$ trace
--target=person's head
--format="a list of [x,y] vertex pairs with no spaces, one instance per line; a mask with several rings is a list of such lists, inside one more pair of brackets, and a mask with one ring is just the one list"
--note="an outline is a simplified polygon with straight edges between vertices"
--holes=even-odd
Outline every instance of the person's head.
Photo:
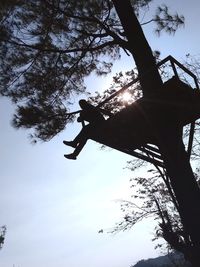
[[88,107],[89,105],[87,101],[83,99],[82,98],[79,102],[80,107],[83,109]]

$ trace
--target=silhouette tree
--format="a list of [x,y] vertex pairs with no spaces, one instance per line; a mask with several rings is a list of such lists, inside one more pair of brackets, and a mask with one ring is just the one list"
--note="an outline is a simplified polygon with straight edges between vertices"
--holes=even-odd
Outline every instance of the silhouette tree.
[[[154,100],[162,87],[162,81],[156,66],[152,51],[145,37],[139,22],[139,10],[146,7],[152,1],[148,0],[132,1],[128,0],[76,1],[55,1],[49,0],[24,2],[20,0],[1,1],[0,52],[1,63],[0,68],[0,91],[3,96],[10,97],[17,107],[13,122],[16,127],[34,128],[34,137],[47,141],[64,128],[67,122],[73,121],[73,117],[69,113],[70,95],[86,91],[82,79],[94,71],[99,75],[110,73],[113,61],[119,58],[121,49],[133,57],[137,67],[144,98]],[[158,145],[162,155],[172,187],[178,203],[181,219],[193,245],[193,266],[199,266],[200,260],[199,252],[200,248],[200,211],[199,206],[200,192],[190,165],[189,160],[182,141],[182,129],[178,123],[169,121],[165,112],[159,114],[159,110],[148,113],[148,118],[154,128],[156,137],[159,141]],[[157,8],[157,14],[150,20],[157,23],[157,33],[164,29],[168,32],[174,32],[185,20],[177,15],[170,15],[166,6]],[[155,109],[153,103],[151,109]]]
[[[15,113],[13,123],[15,127],[33,128],[33,138],[47,141],[59,132],[64,129],[67,123],[73,121],[74,116],[68,114],[71,102],[71,96],[85,92],[84,78],[93,72],[100,76],[110,72],[114,60],[119,59],[122,49],[128,53],[132,52],[131,43],[127,38],[116,12],[112,2],[107,0],[101,1],[55,1],[48,0],[27,2],[12,0],[13,1],[1,1],[0,26],[0,71],[1,75],[0,82],[0,93],[12,99],[13,103],[17,103],[17,109]],[[159,34],[163,30],[173,33],[178,27],[184,23],[184,17],[176,15],[170,15],[167,6],[157,8],[155,16],[151,19],[157,24],[156,30]],[[148,8],[149,0],[132,1],[135,12],[139,15],[140,8]],[[132,8],[128,2],[124,7],[132,12]],[[144,64],[146,69],[152,66]]]
[[[155,229],[155,236],[154,240],[162,238],[166,241],[165,246],[165,250],[175,250],[184,254],[188,261],[193,253],[193,245],[188,234],[185,230],[180,217],[178,204],[165,169],[163,169],[155,165],[156,169],[149,169],[150,176],[142,177],[135,177],[131,179],[131,187],[133,190],[132,201],[122,200],[120,202],[121,210],[123,214],[122,220],[116,224],[109,232],[114,233],[131,229],[135,224],[146,218],[151,217],[157,222]],[[102,94],[96,92],[96,96],[91,97],[90,100],[93,104],[97,104],[107,98],[109,94],[113,94],[118,87],[120,88],[136,77],[134,71],[128,71],[124,73],[120,72],[113,77],[113,84]],[[130,104],[141,97],[141,87],[135,84],[127,89],[132,96],[127,103],[123,100],[123,96],[117,95],[111,102],[107,103],[106,108],[118,112],[128,104]],[[195,129],[195,136],[193,143],[193,147],[191,159],[196,161],[199,160],[200,155],[199,150],[199,125],[197,122]],[[199,78],[199,66],[198,61],[187,54],[185,63]],[[128,162],[127,168],[134,172],[138,168],[143,166],[147,167],[145,162],[140,159],[134,159]],[[170,70],[167,65],[162,67],[162,75],[169,79],[170,75]],[[186,143],[187,143],[189,132],[187,126],[184,130],[183,135]],[[198,167],[196,177],[199,182],[199,171]],[[155,247],[163,247],[165,244],[159,244]],[[159,59],[159,53],[157,52],[158,61]],[[183,76],[182,79],[187,78]]]
[[6,231],[6,226],[2,226],[0,229],[0,250],[2,248],[4,243]]
[[[188,261],[192,261],[193,247],[190,237],[185,229],[180,217],[178,204],[170,184],[169,178],[164,171],[158,168],[156,169],[149,169],[149,173],[148,177],[137,177],[131,178],[131,187],[133,190],[132,201],[122,200],[121,199],[120,204],[123,217],[121,221],[115,224],[115,225],[110,232],[115,233],[131,229],[135,224],[147,218],[153,218],[156,223],[154,235],[154,240],[164,239],[167,243],[157,243],[156,248],[164,247],[165,250],[178,251],[182,253]],[[131,161],[128,167],[130,169],[135,168],[134,164]]]

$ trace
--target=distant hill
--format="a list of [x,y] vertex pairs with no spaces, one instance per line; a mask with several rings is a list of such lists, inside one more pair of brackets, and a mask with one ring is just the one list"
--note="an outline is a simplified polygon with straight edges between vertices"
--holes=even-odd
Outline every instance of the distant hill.
[[190,266],[192,265],[185,261],[183,255],[179,253],[171,253],[171,254],[163,256],[162,256],[155,258],[146,260],[142,260],[135,264],[130,267],[192,267]]

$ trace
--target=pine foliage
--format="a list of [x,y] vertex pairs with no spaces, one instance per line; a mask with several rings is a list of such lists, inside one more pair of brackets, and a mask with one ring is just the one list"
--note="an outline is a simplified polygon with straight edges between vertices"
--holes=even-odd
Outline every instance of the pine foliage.
[[[17,107],[13,122],[16,127],[33,128],[33,138],[47,141],[64,129],[66,124],[73,121],[74,116],[69,115],[72,96],[85,92],[84,78],[93,73],[104,76],[110,72],[114,61],[120,58],[120,48],[128,52],[129,48],[124,32],[111,0],[72,1],[56,0],[32,0],[28,1],[18,0],[2,0],[0,6],[0,94],[10,98]],[[168,32],[176,30],[185,20],[177,15],[170,15],[167,8],[161,7],[152,21],[156,22],[158,31],[164,30]],[[131,1],[133,9],[138,16],[141,9],[148,7],[152,0],[137,0]]]

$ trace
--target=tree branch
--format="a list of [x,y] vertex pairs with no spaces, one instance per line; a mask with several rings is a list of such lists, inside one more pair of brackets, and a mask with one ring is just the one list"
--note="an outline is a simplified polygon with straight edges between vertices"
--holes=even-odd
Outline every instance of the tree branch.
[[[157,22],[160,20],[158,19],[152,19],[143,23],[141,23],[141,26],[143,26],[152,22]],[[172,19],[170,21],[167,19],[162,19],[162,21],[166,21],[167,23],[167,21],[171,23],[171,22],[175,22],[178,20]]]
[[37,50],[44,52],[57,53],[63,54],[66,53],[83,52],[91,52],[99,50],[105,48],[106,46],[110,46],[118,44],[114,41],[109,41],[102,44],[98,46],[87,48],[89,47],[83,48],[65,49],[64,50],[58,49],[43,48],[41,45],[31,45],[24,43],[18,43],[14,41],[4,40],[5,39],[0,39],[0,41],[12,44],[13,45],[30,48],[30,49]]

